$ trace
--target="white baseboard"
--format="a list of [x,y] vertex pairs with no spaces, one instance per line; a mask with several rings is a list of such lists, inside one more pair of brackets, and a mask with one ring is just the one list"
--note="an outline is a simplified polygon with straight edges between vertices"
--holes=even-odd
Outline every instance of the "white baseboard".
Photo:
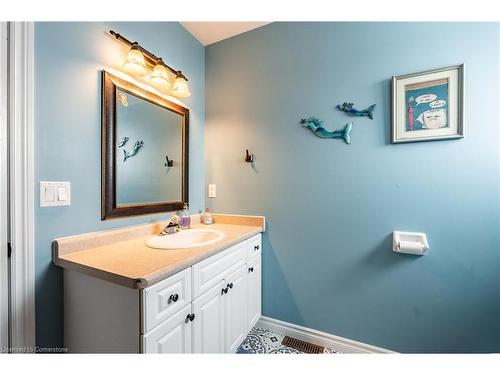
[[256,326],[308,342],[314,344],[334,349],[342,353],[369,353],[373,354],[382,353],[395,353],[397,352],[382,348],[330,334],[301,326],[268,317],[262,316],[256,325]]

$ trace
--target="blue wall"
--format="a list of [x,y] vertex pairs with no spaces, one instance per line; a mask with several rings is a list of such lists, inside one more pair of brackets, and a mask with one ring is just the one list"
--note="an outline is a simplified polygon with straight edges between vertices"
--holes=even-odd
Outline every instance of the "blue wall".
[[[263,268],[263,315],[402,352],[500,352],[500,162],[498,106],[499,101],[500,24],[425,23],[275,23],[209,46],[206,51],[206,183],[217,183],[217,198],[206,200],[213,211],[267,215],[269,229],[264,237]],[[465,62],[465,138],[461,140],[394,145],[389,144],[390,114],[390,76],[416,72]],[[301,117],[312,115],[322,118],[330,129],[342,127],[350,118],[334,109],[334,105],[350,99],[362,108],[376,102],[375,120],[355,118],[351,146],[337,140],[322,140],[298,124]],[[391,251],[392,230],[422,231],[428,234],[431,250],[425,257],[398,255]],[[246,147],[256,155],[255,169],[242,161]]]
[[39,208],[38,195],[38,185],[36,191],[36,315],[37,345],[45,347],[63,345],[62,271],[51,264],[51,242],[54,238],[167,218],[166,214],[102,222],[100,218],[101,180],[100,68],[119,69],[127,49],[105,33],[111,29],[121,33],[132,40],[138,40],[146,48],[161,56],[172,66],[182,70],[189,79],[192,96],[183,102],[190,108],[190,199],[192,212],[204,208],[204,48],[179,23],[37,23],[35,30],[35,103],[36,149],[35,180],[72,181],[72,203],[70,207]]

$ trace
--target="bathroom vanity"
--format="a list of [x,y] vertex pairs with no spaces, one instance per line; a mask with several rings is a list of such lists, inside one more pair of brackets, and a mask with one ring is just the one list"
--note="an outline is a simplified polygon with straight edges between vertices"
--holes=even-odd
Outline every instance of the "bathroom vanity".
[[214,215],[215,225],[193,224],[194,228],[210,228],[224,233],[224,238],[208,245],[177,249],[153,249],[145,245],[148,239],[157,234],[164,223],[151,224],[58,239],[53,242],[54,263],[64,268],[64,345],[72,353],[234,353],[261,315],[261,232],[265,230],[264,217]]
[[[138,215],[172,212],[185,208],[179,224],[173,220],[57,239],[53,241],[53,262],[63,268],[64,288],[64,347],[74,353],[233,353],[260,317],[261,309],[261,234],[265,229],[265,218],[258,216],[213,215],[215,224],[201,225],[199,215],[189,216],[187,207],[189,195],[189,109],[103,70],[102,74],[101,169],[102,175],[101,220]],[[172,228],[187,227],[190,219],[193,227],[173,234]]]

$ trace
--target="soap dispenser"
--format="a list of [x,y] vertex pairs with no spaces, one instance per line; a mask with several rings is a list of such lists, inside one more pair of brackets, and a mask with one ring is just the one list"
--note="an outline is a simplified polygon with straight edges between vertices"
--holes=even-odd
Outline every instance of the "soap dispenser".
[[209,208],[206,208],[205,211],[202,216],[202,220],[203,224],[210,225],[208,224],[213,224],[213,219],[212,215],[209,210]]
[[188,205],[186,202],[184,205],[184,208],[180,215],[180,223],[181,229],[190,229],[191,219],[189,215]]

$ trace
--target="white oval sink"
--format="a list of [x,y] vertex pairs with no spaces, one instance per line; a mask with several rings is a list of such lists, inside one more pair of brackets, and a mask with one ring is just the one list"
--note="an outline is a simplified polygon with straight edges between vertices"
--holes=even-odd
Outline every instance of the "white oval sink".
[[147,239],[146,246],[157,249],[181,249],[202,246],[208,245],[216,242],[224,238],[225,234],[221,231],[209,229],[187,229],[173,234],[169,234],[161,236],[158,235]]

